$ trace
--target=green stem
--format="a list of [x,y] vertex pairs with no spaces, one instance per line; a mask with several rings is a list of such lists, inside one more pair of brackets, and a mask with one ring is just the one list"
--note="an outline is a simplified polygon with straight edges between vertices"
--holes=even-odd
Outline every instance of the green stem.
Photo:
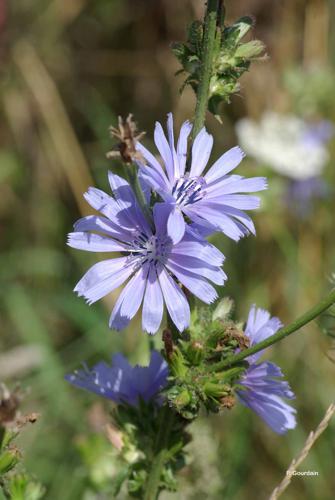
[[240,362],[249,356],[258,352],[272,345],[288,336],[298,330],[318,316],[332,305],[335,303],[335,289],[330,294],[309,310],[286,327],[281,328],[278,332],[264,340],[249,348],[240,352],[239,353],[213,365],[210,369],[212,371],[218,371]]
[[154,455],[145,490],[143,500],[155,500],[158,498],[160,487],[160,481],[163,468],[165,464],[167,453],[167,445],[169,436],[173,422],[174,416],[173,410],[166,406],[165,405],[162,409],[161,419],[156,441]]
[[213,61],[218,11],[219,11],[219,5],[218,0],[208,0],[206,14],[204,22],[205,26],[204,31],[202,51],[202,57],[199,82],[197,93],[197,98],[194,124],[192,134],[193,140],[204,125],[209,95],[210,80],[212,75]]
[[2,448],[3,440],[5,435],[5,431],[6,432],[4,427],[0,425],[0,451]]

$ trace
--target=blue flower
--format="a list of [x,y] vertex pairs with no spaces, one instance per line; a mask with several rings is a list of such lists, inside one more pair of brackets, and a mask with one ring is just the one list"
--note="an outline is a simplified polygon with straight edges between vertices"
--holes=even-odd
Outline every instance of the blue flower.
[[[294,394],[291,390],[289,385],[286,381],[280,380],[283,376],[282,372],[278,366],[269,362],[256,363],[262,352],[260,352],[248,357],[249,366],[239,382],[245,389],[237,391],[238,396],[241,402],[259,415],[273,430],[279,434],[283,434],[289,429],[293,429],[296,425],[296,420],[294,415],[297,411],[288,404],[281,398],[294,399]],[[267,311],[260,309],[256,309],[254,305],[250,310],[245,333],[250,338],[250,346],[254,345],[274,334],[282,325],[279,319],[274,317],[270,319],[270,315]]]
[[112,356],[112,366],[104,362],[99,362],[90,370],[85,366],[83,370],[76,371],[72,374],[66,375],[65,379],[72,384],[83,389],[90,391],[118,403],[125,403],[136,407],[141,399],[147,402],[154,399],[159,402],[158,393],[167,385],[168,365],[162,357],[157,351],[152,351],[149,365],[147,367],[137,366],[131,366],[125,357],[119,353]]
[[210,156],[214,138],[203,128],[195,138],[192,148],[192,159],[190,169],[187,168],[187,142],[192,126],[188,121],[182,125],[176,149],[174,143],[173,118],[171,112],[167,119],[168,141],[160,123],[156,123],[154,136],[155,142],[163,161],[165,170],[152,154],[142,144],[137,143],[137,148],[146,161],[146,165],[138,161],[142,179],[172,207],[168,222],[168,233],[175,242],[183,236],[186,225],[183,214],[187,216],[190,220],[213,231],[221,231],[237,242],[241,237],[256,232],[251,218],[242,210],[258,208],[260,202],[258,197],[245,194],[266,189],[266,179],[261,177],[249,178],[244,178],[238,175],[227,175],[243,160],[244,154],[239,147],[232,148],[219,158],[204,175],[204,171]]
[[294,214],[302,219],[307,219],[311,214],[314,201],[318,199],[323,199],[330,195],[331,190],[326,181],[317,175],[316,177],[311,177],[301,180],[292,180],[288,183],[286,192],[284,198],[286,205],[291,209]]
[[224,258],[221,252],[205,240],[191,227],[186,230],[182,238],[176,244],[167,233],[167,222],[171,209],[166,203],[156,203],[153,209],[153,228],[143,215],[130,185],[122,178],[109,172],[109,180],[114,198],[95,188],[90,188],[84,196],[91,206],[102,213],[102,216],[88,216],[81,219],[74,225],[74,232],[69,234],[68,243],[70,247],[93,252],[121,252],[122,256],[102,261],[92,266],[74,288],[79,296],[84,296],[89,304],[94,303],[129,280],[117,299],[110,318],[110,327],[119,330],[125,328],[137,312],[143,301],[142,318],[142,328],[149,333],[156,333],[161,323],[165,303],[172,320],[180,332],[189,326],[190,318],[190,309],[186,297],[179,284],[180,283],[192,293],[206,303],[212,303],[217,297],[216,289],[207,280],[223,286],[226,276],[221,268]]

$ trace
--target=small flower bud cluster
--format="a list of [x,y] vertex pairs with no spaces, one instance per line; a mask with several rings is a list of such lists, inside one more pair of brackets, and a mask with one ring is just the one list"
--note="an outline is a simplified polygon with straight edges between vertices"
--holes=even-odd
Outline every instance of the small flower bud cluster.
[[193,319],[191,327],[191,342],[179,340],[173,348],[173,353],[170,357],[170,365],[172,384],[166,393],[169,403],[183,418],[191,420],[197,416],[202,405],[209,411],[216,413],[225,408],[232,408],[235,402],[234,391],[248,364],[245,362],[224,371],[216,372],[209,368],[216,363],[235,353],[237,349],[246,349],[249,345],[249,341],[246,335],[228,318],[233,302],[223,299],[210,317],[205,310],[203,318],[200,310],[193,312]]
[[4,384],[0,384],[0,498],[8,498],[15,499],[22,498],[34,500],[40,500],[44,495],[45,491],[41,484],[32,479],[29,475],[23,472],[17,472],[16,467],[22,461],[22,454],[15,444],[15,440],[24,426],[28,424],[33,423],[37,420],[37,414],[34,413],[22,416],[19,413],[20,396],[18,390],[10,391]]
[[[213,65],[210,84],[208,108],[213,114],[218,115],[219,105],[223,102],[230,102],[230,98],[232,94],[237,93],[240,89],[240,85],[238,81],[244,72],[248,70],[252,61],[266,58],[264,57],[264,44],[258,40],[252,40],[244,43],[241,41],[253,26],[253,19],[249,17],[243,17],[230,26],[217,28],[215,49],[214,50]],[[181,42],[177,42],[172,45],[172,50],[182,66],[181,72],[189,73],[184,83],[183,87],[189,84],[196,93],[197,91],[200,79],[204,30],[203,23],[196,21],[190,25],[187,41],[186,43]]]

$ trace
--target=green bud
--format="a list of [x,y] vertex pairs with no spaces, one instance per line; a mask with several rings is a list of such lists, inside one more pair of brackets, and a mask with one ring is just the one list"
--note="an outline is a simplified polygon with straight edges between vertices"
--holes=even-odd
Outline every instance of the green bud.
[[261,55],[265,48],[265,46],[261,41],[257,40],[253,40],[251,41],[240,45],[237,49],[235,53],[235,57],[239,57],[247,59],[250,59]]
[[2,437],[2,440],[0,444],[0,450],[5,448],[18,436],[18,432],[17,430],[13,430],[5,429],[4,434]]
[[174,402],[177,410],[179,411],[183,408],[187,406],[191,401],[191,396],[188,390],[184,389],[175,399]]
[[192,367],[193,366],[198,366],[201,362],[203,359],[205,353],[204,352],[204,346],[202,342],[194,340],[195,341],[185,343],[186,356]]
[[10,482],[9,487],[10,496],[11,500],[39,500],[44,496],[45,492],[45,488],[41,484],[37,482],[32,480],[27,474],[17,474],[13,476]]
[[220,301],[214,311],[213,310],[212,319],[213,321],[218,320],[224,321],[228,319],[232,311],[234,304],[233,300],[227,297],[220,300]]
[[227,395],[230,389],[226,386],[221,384],[214,381],[207,381],[203,386],[204,393],[205,393],[207,397],[213,398],[215,399],[219,399]]
[[231,26],[227,27],[225,30],[225,39],[230,43],[234,41],[236,45],[249,31],[253,27],[254,23],[252,17],[244,16]]
[[186,377],[188,370],[185,359],[179,348],[175,348],[175,349],[171,357],[171,360],[170,365],[172,374],[176,377],[182,380]]
[[245,366],[239,366],[233,367],[229,369],[219,373],[217,375],[221,382],[229,383],[232,384],[235,380],[240,379],[244,372],[247,366],[247,363],[245,363]]
[[13,449],[7,449],[0,454],[0,475],[4,474],[10,471],[11,470],[16,466],[20,459],[20,455],[19,451],[15,448],[11,448]]

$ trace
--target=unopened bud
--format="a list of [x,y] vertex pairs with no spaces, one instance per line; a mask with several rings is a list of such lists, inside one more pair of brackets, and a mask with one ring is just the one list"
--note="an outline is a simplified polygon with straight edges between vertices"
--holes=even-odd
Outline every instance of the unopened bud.
[[187,390],[185,389],[175,398],[174,403],[178,411],[179,410],[180,410],[188,405],[191,401],[191,396]]
[[210,382],[206,382],[203,386],[203,389],[206,395],[207,396],[212,398],[219,399],[227,395],[227,386],[221,384],[214,381],[214,382],[208,381]]
[[188,371],[183,354],[181,352],[178,348],[175,348],[171,357],[171,362],[170,364],[171,370],[174,376],[180,379],[184,379]]
[[239,42],[249,31],[254,25],[254,21],[251,17],[247,16],[244,16],[237,21],[233,25],[228,28],[228,33],[234,33],[236,43],[237,42]]
[[214,311],[213,310],[212,319],[213,321],[217,320],[221,320],[223,321],[227,319],[230,315],[232,311],[234,304],[233,300],[227,297],[220,300],[220,301]]
[[265,46],[261,41],[257,40],[253,40],[246,43],[240,45],[237,49],[235,53],[235,57],[238,57],[246,59],[250,59],[261,55],[265,48]]
[[11,448],[4,451],[0,454],[0,476],[8,472],[14,468],[16,466],[20,459],[20,455],[19,451],[15,448]]

